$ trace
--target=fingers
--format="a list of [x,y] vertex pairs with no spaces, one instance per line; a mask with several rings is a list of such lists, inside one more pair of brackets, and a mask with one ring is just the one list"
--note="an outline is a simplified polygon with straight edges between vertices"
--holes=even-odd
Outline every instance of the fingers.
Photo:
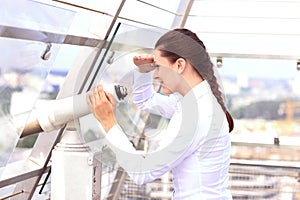
[[137,67],[138,71],[140,71],[142,73],[146,73],[151,71],[155,69],[154,64],[154,59],[153,55],[141,55],[137,56],[134,56],[133,61],[134,63]]
[[114,101],[113,97],[111,93],[104,93],[106,94],[106,98],[107,98],[109,102],[114,103]]
[[94,89],[94,94],[96,103],[97,102],[102,101],[106,101],[108,100],[104,91],[102,85],[97,85]]
[[112,94],[108,93],[104,91],[102,85],[98,85],[92,89],[87,95],[86,97],[87,103],[90,108],[93,107],[94,107],[98,104],[100,104],[104,102],[106,103],[108,102],[112,104],[114,104],[115,103]]
[[90,110],[98,121],[102,124],[103,127],[106,132],[112,128],[117,122],[115,116],[115,112],[113,96],[110,94],[105,92],[103,89],[102,85],[99,85],[95,87],[87,94],[86,99]]
[[103,85],[100,85],[96,86],[94,90],[96,95],[94,95],[98,98],[94,100],[99,101],[107,101],[111,103],[112,104],[114,104],[115,103],[113,95],[111,93],[104,91],[103,87],[101,86]]
[[153,63],[154,62],[154,58],[153,55],[141,55],[143,56],[139,56],[138,55],[137,60],[139,60],[144,63]]
[[116,105],[116,103],[114,98],[112,94],[110,93],[106,93],[107,98],[108,100],[112,105],[115,111]]
[[148,54],[146,55],[142,55],[134,56],[133,60],[135,65],[140,66],[144,65],[151,64],[154,62],[154,58],[153,55]]

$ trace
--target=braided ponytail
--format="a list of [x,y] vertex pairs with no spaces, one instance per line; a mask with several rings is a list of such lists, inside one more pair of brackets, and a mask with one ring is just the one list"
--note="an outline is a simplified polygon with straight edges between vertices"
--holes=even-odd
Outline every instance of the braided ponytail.
[[198,72],[209,84],[213,93],[225,114],[229,125],[229,132],[233,131],[234,125],[233,119],[228,111],[223,100],[221,91],[219,89],[219,85],[213,70],[213,65],[207,52],[205,46],[202,41],[198,38],[196,34],[187,29],[182,28],[180,29],[175,29],[166,33],[156,42],[155,47],[159,49],[162,56],[167,58],[173,63],[179,58],[184,58],[190,61],[193,66]]
[[216,98],[222,109],[226,115],[227,120],[229,125],[229,132],[231,132],[233,130],[234,126],[233,118],[232,117],[228,111],[225,105],[224,99],[222,97],[222,93],[219,89],[219,85],[217,81],[216,77],[213,70],[213,65],[211,62],[211,66],[206,68],[205,68],[204,72],[202,71],[201,75],[209,84],[211,88],[212,92]]

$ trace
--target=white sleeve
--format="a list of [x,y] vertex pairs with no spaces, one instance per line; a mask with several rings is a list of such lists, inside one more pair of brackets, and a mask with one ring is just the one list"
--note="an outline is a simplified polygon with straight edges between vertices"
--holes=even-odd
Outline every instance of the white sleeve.
[[[173,136],[170,143],[157,151],[143,154],[135,149],[132,144],[122,130],[117,124],[107,132],[106,139],[107,144],[112,150],[116,154],[116,158],[118,163],[128,174],[135,183],[140,185],[154,180],[160,177],[164,174],[180,164],[180,163],[196,150],[203,141],[203,138],[195,137],[195,135],[201,136],[201,134],[194,134],[198,131],[194,129],[195,127],[185,125],[174,128],[174,126],[169,126],[167,131],[175,134],[175,137]],[[179,118],[173,120],[174,116],[173,116],[170,123],[174,124],[178,123]],[[175,119],[178,115],[175,114]]]
[[178,101],[178,97],[172,94],[170,95],[163,95],[159,93],[155,92],[153,86],[152,73],[141,73],[134,69],[133,95],[133,101],[134,103],[139,109],[147,111],[154,114],[160,115],[166,118],[170,119],[174,113],[176,108],[176,102]]
[[130,142],[125,134],[117,124],[107,132],[106,136],[107,144],[116,155],[117,161],[120,165],[128,174],[135,183],[140,184],[149,182],[158,178],[167,172],[179,166],[186,159],[197,151],[202,153],[196,159],[202,159],[202,155],[207,157],[207,153],[211,153],[212,148],[215,149],[215,142],[221,135],[228,135],[228,125],[225,114],[215,98],[212,99],[210,94],[203,90],[201,96],[195,97],[193,93],[186,95],[181,101],[181,109],[176,111],[172,116],[167,128],[163,134],[165,134],[163,146],[152,152],[142,154],[136,150]]

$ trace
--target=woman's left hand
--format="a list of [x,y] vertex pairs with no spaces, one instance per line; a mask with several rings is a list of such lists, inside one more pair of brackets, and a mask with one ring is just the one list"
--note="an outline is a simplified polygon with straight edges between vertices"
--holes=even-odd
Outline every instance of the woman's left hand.
[[116,105],[113,97],[112,94],[108,93],[104,91],[102,85],[98,85],[91,91],[87,94],[87,103],[89,107],[90,110],[96,118],[102,125],[105,131],[108,132],[113,126],[117,124],[117,122],[115,116],[115,111]]

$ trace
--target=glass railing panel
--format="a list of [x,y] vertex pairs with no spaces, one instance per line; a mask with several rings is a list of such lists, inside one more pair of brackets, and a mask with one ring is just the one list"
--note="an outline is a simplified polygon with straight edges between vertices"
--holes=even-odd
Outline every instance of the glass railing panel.
[[[66,33],[69,29],[71,23],[75,13],[72,11],[52,6],[35,1],[31,0],[17,0],[17,2],[12,2],[8,0],[3,0],[1,8],[1,25],[14,27],[17,28],[26,28],[32,30],[36,30],[40,31],[40,38],[47,38],[43,35],[42,31],[52,32],[57,33]],[[21,32],[21,36],[25,34]],[[39,38],[37,36],[36,40]]]
[[[16,148],[21,134],[32,109],[38,99],[42,96],[49,98],[55,98],[55,96],[47,96],[49,93],[46,88],[46,79],[58,53],[62,43],[74,16],[74,12],[56,7],[47,5],[33,1],[19,0],[18,3],[4,0],[0,9],[0,46],[2,54],[0,58],[0,90],[1,96],[0,103],[1,107],[0,112],[1,121],[0,132],[0,177],[3,179],[2,175],[8,163],[24,162],[28,156],[30,150],[26,148]],[[32,146],[36,138],[34,136],[26,145]],[[4,174],[9,174],[13,177],[13,173],[9,172]],[[56,91],[52,87],[51,92]],[[23,118],[17,118],[20,114]]]
[[[115,37],[109,40],[113,40],[111,44],[106,45],[110,48],[105,49],[104,57],[101,57],[102,61],[99,72],[94,81],[93,86],[100,83],[106,88],[116,84],[126,87],[128,95],[126,96],[124,100],[117,103],[117,118],[118,122],[125,132],[130,140],[138,142],[137,141],[141,138],[145,139],[145,127],[149,127],[149,131],[164,125],[163,120],[167,120],[150,114],[144,111],[139,110],[132,102],[132,89],[133,71],[135,68],[133,61],[132,62],[134,56],[140,54],[152,54],[154,45],[157,40],[166,30],[162,29],[151,29],[139,28],[131,25],[121,24],[117,31]],[[102,139],[105,135],[99,129],[97,122],[91,114],[80,119],[81,135],[90,147],[92,152],[102,151],[102,161],[106,164],[110,163],[110,164],[114,163],[114,157],[112,152],[108,149],[102,149]]]

